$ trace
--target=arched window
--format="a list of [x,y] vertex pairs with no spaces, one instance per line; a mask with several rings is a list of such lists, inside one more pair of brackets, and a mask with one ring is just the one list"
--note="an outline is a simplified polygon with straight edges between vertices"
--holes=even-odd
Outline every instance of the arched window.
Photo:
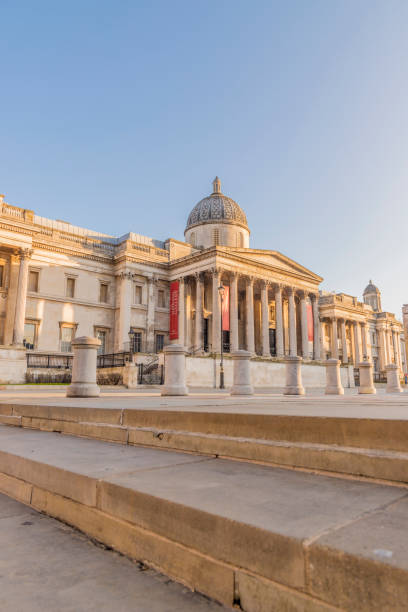
[[238,232],[237,237],[237,247],[242,248],[244,247],[244,237],[242,232]]
[[220,244],[220,231],[217,227],[216,229],[213,229],[213,245],[216,246]]

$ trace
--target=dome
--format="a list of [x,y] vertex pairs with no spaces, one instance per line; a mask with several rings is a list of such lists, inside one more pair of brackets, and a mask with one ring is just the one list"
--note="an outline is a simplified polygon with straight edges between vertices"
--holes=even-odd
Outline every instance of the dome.
[[186,231],[193,227],[204,224],[224,223],[238,225],[249,231],[246,215],[238,204],[230,198],[221,193],[221,184],[220,180],[217,176],[213,182],[213,192],[210,196],[206,197],[196,204],[189,216],[187,222]]
[[372,283],[372,280],[370,280],[369,283],[365,289],[363,295],[369,294],[371,293],[375,293],[379,294],[380,292],[378,288]]

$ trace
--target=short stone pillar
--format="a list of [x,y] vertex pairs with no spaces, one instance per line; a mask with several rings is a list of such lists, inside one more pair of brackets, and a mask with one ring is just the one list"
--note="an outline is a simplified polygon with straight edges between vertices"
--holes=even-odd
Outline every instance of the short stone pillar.
[[360,379],[358,391],[359,394],[376,394],[376,389],[373,382],[373,366],[372,362],[368,361],[363,361],[358,364]]
[[97,350],[101,343],[99,339],[93,337],[83,336],[74,339],[71,343],[74,355],[73,358],[72,381],[67,390],[66,397],[98,397],[100,393],[100,389],[96,383]]
[[326,383],[325,394],[342,395],[344,394],[344,389],[341,383],[340,366],[340,360],[336,359],[329,359],[325,361],[326,369]]
[[251,382],[250,363],[251,353],[244,350],[236,350],[231,353],[233,361],[233,385],[230,394],[233,395],[253,395],[254,391]]
[[186,386],[186,361],[185,357],[186,353],[183,346],[175,344],[170,344],[163,349],[164,353],[164,362],[165,366],[164,373],[164,383],[161,394],[163,396],[184,396],[189,394]]
[[392,363],[385,366],[387,377],[386,393],[398,393],[402,392],[402,390],[398,374],[398,365]]
[[132,362],[129,362],[125,364],[123,371],[123,384],[126,388],[130,389],[138,387],[139,373],[139,365]]
[[301,373],[301,366],[302,358],[298,356],[288,356],[285,358],[286,368],[286,384],[284,392],[285,395],[304,395],[305,391],[302,384]]

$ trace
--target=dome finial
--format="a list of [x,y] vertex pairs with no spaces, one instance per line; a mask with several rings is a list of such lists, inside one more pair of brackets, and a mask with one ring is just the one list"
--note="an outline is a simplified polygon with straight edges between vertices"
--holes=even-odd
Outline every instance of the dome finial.
[[218,176],[216,176],[213,182],[213,193],[221,193],[221,182]]

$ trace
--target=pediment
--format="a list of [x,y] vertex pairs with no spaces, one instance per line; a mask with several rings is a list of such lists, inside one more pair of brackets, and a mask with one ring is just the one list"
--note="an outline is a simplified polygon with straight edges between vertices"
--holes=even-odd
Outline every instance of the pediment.
[[271,266],[274,268],[282,270],[282,272],[290,272],[293,274],[298,274],[309,277],[313,281],[321,282],[323,278],[291,259],[277,251],[273,251],[250,249],[231,249],[231,251],[235,251],[237,255],[245,258],[253,262],[258,262],[267,266]]

